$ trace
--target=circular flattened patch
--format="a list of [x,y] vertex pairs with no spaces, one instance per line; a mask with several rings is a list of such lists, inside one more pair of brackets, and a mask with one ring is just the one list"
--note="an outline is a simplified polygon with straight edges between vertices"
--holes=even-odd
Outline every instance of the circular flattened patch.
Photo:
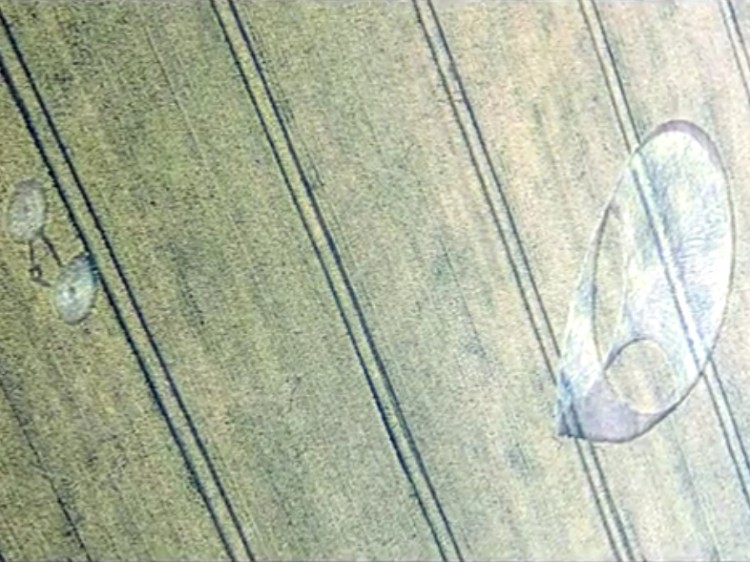
[[69,262],[62,270],[54,286],[53,293],[54,305],[61,318],[68,324],[74,324],[79,322],[87,316],[93,306],[97,290],[97,277],[92,263],[87,254],[81,254]]
[[6,225],[8,232],[13,239],[22,242],[29,242],[35,239],[41,232],[45,222],[46,206],[42,186],[38,180],[32,178],[23,180],[17,184],[11,195],[7,209],[6,220]]

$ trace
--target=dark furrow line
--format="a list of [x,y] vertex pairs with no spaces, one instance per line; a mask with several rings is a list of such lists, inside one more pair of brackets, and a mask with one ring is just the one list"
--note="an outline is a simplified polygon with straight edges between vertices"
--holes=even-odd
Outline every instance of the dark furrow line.
[[439,36],[451,65],[450,69],[454,76],[471,122],[472,126],[476,133],[482,153],[490,171],[493,182],[500,197],[506,214],[513,237],[516,241],[521,255],[521,259],[533,291],[535,299],[540,308],[544,322],[557,355],[560,355],[559,347],[547,312],[537,286],[531,265],[521,240],[517,225],[512,213],[509,201],[503,189],[485,141],[470,99],[466,90],[451,49],[432,0],[427,0],[427,4],[437,28]]
[[[601,30],[607,55],[612,64],[613,71],[615,76],[616,86],[622,97],[628,121],[635,135],[637,144],[640,144],[641,139],[630,104],[625,94],[625,90],[623,81],[616,64],[616,58],[609,42],[603,20],[595,2],[592,1],[592,6],[599,29]],[[633,148],[628,139],[626,126],[622,119],[618,119],[621,129],[622,134],[629,152],[632,152]],[[611,97],[612,103],[616,113],[616,99],[614,95],[614,86],[607,80],[609,84],[608,91]],[[606,77],[605,63],[602,57],[597,55],[600,64],[602,72]],[[593,35],[593,28],[589,24],[588,29],[591,34],[592,42],[594,49],[598,53]],[[586,19],[588,19],[581,3],[584,0],[579,0],[579,6]]]
[[460,560],[464,560],[461,549],[456,539],[450,522],[438,496],[409,425],[405,417],[400,401],[394,388],[389,374],[365,317],[364,313],[343,262],[342,258],[305,172],[295,149],[285,122],[251,41],[238,13],[234,0],[228,0],[229,6],[246,47],[253,61],[254,66],[269,100],[300,180],[303,185],[314,212],[316,220],[324,234],[328,248],[333,257],[355,311],[359,323],[376,364],[383,377],[386,389],[417,465],[420,473],[425,482],[451,542]]
[[[661,243],[658,238],[655,221],[638,177],[633,174],[640,202],[644,209],[650,229],[654,235],[654,241],[660,261],[664,270],[683,333],[696,369],[700,364],[695,344],[689,334],[687,318],[677,299],[677,288],[686,284],[677,271],[678,279],[673,279],[667,267],[667,260]],[[618,90],[622,99],[629,122],[637,143],[641,144],[641,136],[636,125],[632,110],[626,95],[623,81],[599,10],[594,0],[592,6],[616,80]],[[735,469],[746,505],[750,508],[750,493],[723,419],[714,392],[706,378],[705,368],[701,373],[709,392],[714,411],[719,421],[725,444]],[[746,467],[750,470],[750,464],[744,442],[732,408],[722,382],[721,377],[713,358],[710,353],[706,364],[711,367],[721,391],[722,399],[741,450]],[[615,112],[617,106],[611,84],[606,77],[603,58],[599,55],[592,33],[592,39],[602,71],[609,85],[608,89]],[[619,119],[622,134],[629,151],[632,151],[623,122]],[[590,34],[592,30],[580,0],[579,6],[587,22]],[[647,181],[651,181],[647,173]]]
[[[516,287],[519,291],[524,308],[551,380],[555,384],[554,368],[550,359],[526,292],[523,288],[519,269],[511,252],[509,243],[491,199],[488,187],[478,163],[478,159],[470,142],[468,132],[464,124],[450,90],[447,77],[440,64],[436,49],[427,29],[416,0],[413,1],[418,21],[423,32],[433,60],[460,131],[474,170],[480,184],[484,200],[490,211],[494,225],[499,235],[511,269]],[[617,559],[621,560],[614,536],[597,492],[590,468],[584,456],[584,450],[576,439],[575,446],[587,480],[594,496],[595,505],[605,531],[610,547]],[[606,500],[615,520],[615,524],[628,552],[629,556],[633,558],[632,552],[603,471],[600,461],[593,445],[589,444],[589,448],[595,468],[601,481]],[[486,153],[489,165],[493,170],[493,177],[499,192],[505,197],[493,166]],[[465,90],[461,87],[464,102],[467,108],[471,107]],[[458,81],[458,70],[451,56],[452,70]],[[559,351],[553,332],[550,331],[555,350],[559,356]],[[475,118],[473,121],[477,134],[482,138]],[[573,411],[575,419],[574,424],[579,425],[577,413]],[[545,309],[537,292],[540,308]],[[545,319],[547,326],[551,330],[549,320]],[[520,238],[517,237],[517,244],[521,245]],[[530,269],[528,275],[533,279]],[[506,213],[511,210],[506,207]]]
[[[744,59],[750,71],[750,60],[745,39],[738,21],[732,0],[726,0],[732,22],[740,42],[740,46]],[[750,459],[738,424],[735,419],[734,415],[730,415],[731,422],[733,431],[738,441],[745,465],[750,473]],[[730,33],[728,33],[731,46],[738,66],[749,105],[750,103],[750,86],[745,75],[742,71],[738,52]],[[716,377],[720,392],[725,403],[729,405],[729,398],[724,387],[722,378]],[[728,26],[723,10],[720,9],[724,23]]]
[[742,50],[746,59],[748,58],[748,51],[745,39],[740,26],[734,6],[732,0],[726,0],[726,4],[728,8],[732,22],[735,28],[740,44]]
[[[750,87],[744,74],[741,69],[740,56],[737,50],[737,46],[732,38],[732,36],[729,23],[724,12],[719,4],[719,10],[722,16],[722,20],[725,26],[734,57],[738,67],[741,79],[747,97],[750,101]],[[750,64],[750,59],[745,44],[744,38],[739,25],[732,2],[729,0],[725,0],[730,12],[730,17],[736,33],[740,40],[740,44],[746,63]],[[717,0],[717,3],[721,4],[723,0]]]
[[[83,552],[88,562],[93,562],[92,558],[75,521],[67,505],[63,500],[61,495],[51,476],[47,472],[43,459],[24,423],[22,417],[8,391],[1,367],[0,368],[0,390],[10,408],[13,417],[21,432],[29,448],[32,452],[37,465],[43,473],[44,478],[49,485],[55,497],[56,502],[62,513],[66,523],[79,547]],[[3,63],[0,59],[0,65]]]
[[350,342],[354,350],[359,365],[364,375],[368,388],[400,467],[405,475],[443,561],[448,559],[440,540],[434,524],[428,512],[410,469],[386,414],[386,410],[353,332],[352,326],[345,312],[343,304],[334,284],[333,279],[315,239],[310,225],[304,214],[302,207],[269,129],[259,104],[237,54],[215,0],[210,0],[213,12],[229,50],[234,64],[253,107],[287,191],[325,278],[326,285],[331,295]]
[[522,289],[520,271],[512,256],[509,242],[492,203],[489,188],[481,171],[477,156],[470,142],[467,129],[462,121],[448,84],[448,80],[440,64],[435,46],[424,21],[416,0],[413,0],[413,5],[416,11],[417,19],[426,40],[432,59],[440,78],[441,84],[445,92],[468,153],[473,169],[480,183],[484,201],[490,210],[493,222],[502,244],[504,250],[507,255],[514,282],[520,293],[523,307],[529,319],[537,343],[541,350],[546,367],[552,381],[555,382],[553,365],[549,357],[542,339],[541,332],[531,309],[531,305],[526,294]]
[[584,0],[578,0],[578,6],[586,27],[588,33],[594,46],[594,53],[600,68],[605,84],[605,86],[613,106],[615,117],[626,147],[628,153],[632,152],[632,147],[628,138],[627,131],[620,112],[616,110],[615,96],[612,84],[605,70],[606,64],[599,50],[596,46],[595,39],[595,34],[592,25],[583,5]]
[[[236,560],[234,553],[190,457],[186,446],[169,414],[147,365],[124,320],[124,315],[117,302],[113,291],[98,265],[98,259],[93,250],[93,245],[84,231],[75,214],[67,194],[36,129],[29,110],[19,92],[0,53],[0,71],[12,98],[23,120],[27,130],[41,158],[65,208],[68,218],[98,274],[100,284],[120,330],[143,375],[151,396],[160,414],[167,425],[169,432],[178,448],[189,475],[203,501],[226,552],[231,560]],[[20,53],[12,35],[9,24],[0,9],[0,22],[20,62]]]
[[[717,416],[721,432],[725,442],[738,479],[745,502],[750,506],[750,496],[741,469],[740,465],[733,447],[729,446],[730,440],[726,424],[720,416]],[[718,412],[719,407],[717,403],[717,399],[714,391],[706,379],[705,384],[709,393],[710,399],[714,408]],[[720,377],[716,376],[717,381],[720,381]]]
[[[733,432],[738,441],[741,455],[748,472],[750,472],[750,460],[741,430],[732,410],[729,406],[729,397],[724,386],[722,378],[718,376],[718,371],[715,365],[712,357],[710,360],[714,371],[717,375],[716,380],[722,400],[727,407]],[[750,498],[748,498],[748,504],[750,504]],[[744,491],[747,495],[747,490]]]

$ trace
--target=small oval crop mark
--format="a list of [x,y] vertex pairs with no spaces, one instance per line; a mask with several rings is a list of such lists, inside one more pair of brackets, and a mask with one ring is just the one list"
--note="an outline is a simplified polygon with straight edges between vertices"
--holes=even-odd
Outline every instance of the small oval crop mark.
[[87,316],[93,307],[97,291],[97,275],[90,257],[86,254],[81,254],[74,258],[64,267],[54,285],[53,294],[54,305],[60,317],[68,324],[74,324],[79,322]]
[[19,182],[11,195],[7,209],[6,224],[9,235],[15,240],[21,242],[31,242],[42,235],[46,214],[46,204],[41,183],[33,177]]
[[9,237],[18,242],[25,243],[28,247],[30,265],[29,270],[31,280],[45,287],[50,287],[49,282],[45,279],[37,250],[40,242],[47,254],[51,255],[58,267],[62,267],[62,263],[53,244],[43,231],[47,218],[46,200],[41,182],[35,178],[27,178],[17,183],[15,188],[11,193],[6,209],[5,224]]

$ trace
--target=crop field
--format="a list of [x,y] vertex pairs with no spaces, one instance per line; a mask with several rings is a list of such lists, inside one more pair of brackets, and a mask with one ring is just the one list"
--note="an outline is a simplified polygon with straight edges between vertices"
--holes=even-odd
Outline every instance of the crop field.
[[[0,0],[0,363],[0,560],[561,560],[750,559],[750,237],[750,9],[743,0],[635,2],[620,0],[439,1]],[[645,434],[625,443],[598,443],[556,435],[557,376],[570,304],[593,233],[633,150],[660,124],[674,119],[696,123],[717,145],[731,194],[733,243],[731,288],[716,345],[697,385],[673,413]],[[649,410],[669,391],[671,369],[643,355],[611,381],[627,398]],[[602,317],[614,316],[622,274],[619,260],[612,258],[597,270]],[[17,206],[36,197],[13,192],[29,178],[38,181],[45,203],[39,226]],[[36,237],[30,243],[16,235],[24,227]]]

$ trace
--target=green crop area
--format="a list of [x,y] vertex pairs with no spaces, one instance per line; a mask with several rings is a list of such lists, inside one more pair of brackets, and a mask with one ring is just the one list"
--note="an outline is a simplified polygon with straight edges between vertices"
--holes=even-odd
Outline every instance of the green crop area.
[[[32,279],[29,246],[0,229],[0,560],[437,560],[750,559],[750,415],[749,278],[750,66],[744,44],[750,21],[743,2],[511,1],[98,1],[0,0],[0,198],[3,214],[19,182],[36,177],[47,202],[43,237],[32,243],[42,279]],[[643,136],[666,119],[694,121],[711,135],[721,154],[733,197],[735,245],[732,290],[710,370],[676,411],[650,432],[626,444],[594,444],[555,435],[556,373],[570,301],[593,232],[628,156]],[[53,298],[59,266],[48,246],[66,263],[86,253],[98,278],[94,306],[81,322],[63,322]],[[644,377],[615,382],[634,400],[647,400],[665,371],[646,365]],[[614,262],[599,273],[614,300],[621,273]]]

